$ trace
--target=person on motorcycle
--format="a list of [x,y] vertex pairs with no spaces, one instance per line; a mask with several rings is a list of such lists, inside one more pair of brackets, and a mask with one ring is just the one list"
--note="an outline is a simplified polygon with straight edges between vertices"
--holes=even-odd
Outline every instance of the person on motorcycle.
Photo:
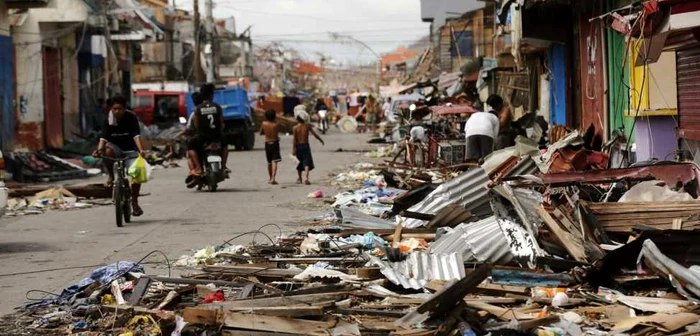
[[228,152],[223,133],[224,127],[224,123],[223,114],[221,106],[213,102],[214,92],[215,88],[213,84],[205,84],[200,88],[199,97],[202,101],[195,109],[192,118],[189,131],[192,136],[188,141],[188,156],[191,166],[195,168],[190,175],[193,176],[202,176],[203,172],[199,154],[203,152],[205,145],[212,143],[218,143],[221,145],[222,159],[222,166],[226,174],[230,172],[226,167]]
[[[130,167],[138,156],[144,157],[144,151],[140,136],[140,125],[137,116],[132,112],[126,109],[126,98],[122,96],[116,96],[111,99],[111,108],[105,119],[97,150],[93,152],[93,156],[107,158],[107,162],[105,166],[109,176],[107,185],[111,187],[114,182],[114,168],[109,159],[110,158],[129,158],[125,163],[125,167]],[[131,185],[132,215],[137,217],[142,215],[143,211],[138,204],[138,199],[141,187],[141,184],[134,183]]]

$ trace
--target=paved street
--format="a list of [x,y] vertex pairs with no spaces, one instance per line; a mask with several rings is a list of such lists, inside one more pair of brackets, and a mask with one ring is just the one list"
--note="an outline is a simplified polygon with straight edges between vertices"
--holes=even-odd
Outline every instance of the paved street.
[[[147,214],[122,228],[115,227],[113,206],[104,206],[84,210],[60,212],[54,211],[40,215],[11,218],[0,218],[0,256],[2,263],[0,270],[0,314],[9,313],[13,308],[25,302],[25,293],[34,288],[58,293],[62,288],[87,275],[92,268],[76,269],[16,275],[7,275],[39,270],[103,264],[123,260],[136,261],[152,250],[162,250],[172,261],[181,255],[210,244],[216,244],[237,234],[256,229],[265,224],[272,223],[282,225],[288,231],[301,220],[321,214],[318,208],[298,206],[309,193],[320,188],[328,192],[333,190],[325,184],[330,172],[367,159],[363,156],[346,150],[367,149],[366,136],[334,133],[325,136],[326,146],[322,147],[315,139],[311,140],[317,169],[311,175],[313,186],[295,185],[296,173],[288,155],[291,151],[291,137],[283,137],[282,144],[283,161],[278,176],[279,186],[268,186],[262,139],[257,139],[256,150],[249,152],[230,152],[232,178],[221,184],[218,193],[198,192],[184,188],[183,180],[186,173],[185,162],[181,161],[181,168],[156,170],[154,180],[149,182],[141,192],[150,194],[142,199],[142,206]],[[148,272],[167,274],[167,268],[147,265]],[[276,227],[265,231],[276,235]],[[238,241],[245,242],[252,236],[245,236]],[[336,152],[341,147],[346,152]]]

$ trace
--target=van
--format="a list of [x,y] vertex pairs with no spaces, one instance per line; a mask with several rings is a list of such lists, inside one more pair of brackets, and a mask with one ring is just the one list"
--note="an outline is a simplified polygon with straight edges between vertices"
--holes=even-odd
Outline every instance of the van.
[[163,129],[169,128],[179,123],[180,117],[186,118],[187,114],[186,93],[184,92],[138,90],[133,93],[132,106],[132,110],[137,116],[141,122],[148,126],[154,124]]

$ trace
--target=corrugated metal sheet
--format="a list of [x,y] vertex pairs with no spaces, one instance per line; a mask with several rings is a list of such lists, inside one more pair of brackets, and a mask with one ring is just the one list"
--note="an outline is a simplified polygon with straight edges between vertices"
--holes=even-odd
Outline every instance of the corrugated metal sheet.
[[520,161],[503,176],[503,179],[507,179],[511,177],[533,174],[540,171],[535,161],[530,157],[530,156],[526,155],[521,157]]
[[700,140],[700,46],[676,51],[677,86],[679,127],[678,133],[681,138],[696,140]]
[[430,249],[431,253],[441,254],[458,253],[463,256],[464,261],[485,263],[504,264],[509,262],[514,257],[510,249],[509,244],[495,216],[483,220],[473,223],[459,225],[452,231],[431,244]]
[[13,141],[15,133],[15,117],[13,108],[14,104],[14,58],[12,38],[8,36],[0,36],[0,149],[7,151],[13,150]]
[[663,278],[669,280],[679,293],[688,299],[695,303],[700,303],[700,266],[693,266],[686,268],[663,254],[651,240],[647,239],[644,243],[638,259],[638,264],[643,258],[646,264],[650,267]]
[[[454,179],[439,186],[422,201],[408,209],[409,211],[427,214],[435,214],[448,205],[453,204],[458,204],[464,207],[474,215],[481,217],[489,215],[492,213],[487,195],[488,191],[487,187],[490,180],[485,172],[482,168],[476,168],[466,172]],[[414,219],[403,219],[403,226],[407,228],[414,228],[426,225],[425,221]]]
[[422,289],[429,280],[458,280],[466,276],[465,272],[464,261],[460,253],[440,254],[436,254],[420,251],[416,251],[408,255],[407,259],[403,261],[394,263],[381,260],[375,256],[370,257],[371,263],[379,267],[382,274],[393,283],[401,286],[405,288],[416,289]]
[[342,208],[335,211],[340,219],[341,218],[340,226],[359,228],[382,229],[392,229],[396,227],[392,222],[376,217],[364,213],[358,210],[351,208]]

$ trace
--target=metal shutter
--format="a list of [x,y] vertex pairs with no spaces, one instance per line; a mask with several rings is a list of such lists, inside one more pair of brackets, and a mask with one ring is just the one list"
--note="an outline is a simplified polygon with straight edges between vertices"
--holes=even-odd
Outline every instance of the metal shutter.
[[692,140],[700,140],[700,46],[696,46],[692,48],[677,50],[676,55],[676,63],[678,104],[679,128],[678,133],[679,137]]

